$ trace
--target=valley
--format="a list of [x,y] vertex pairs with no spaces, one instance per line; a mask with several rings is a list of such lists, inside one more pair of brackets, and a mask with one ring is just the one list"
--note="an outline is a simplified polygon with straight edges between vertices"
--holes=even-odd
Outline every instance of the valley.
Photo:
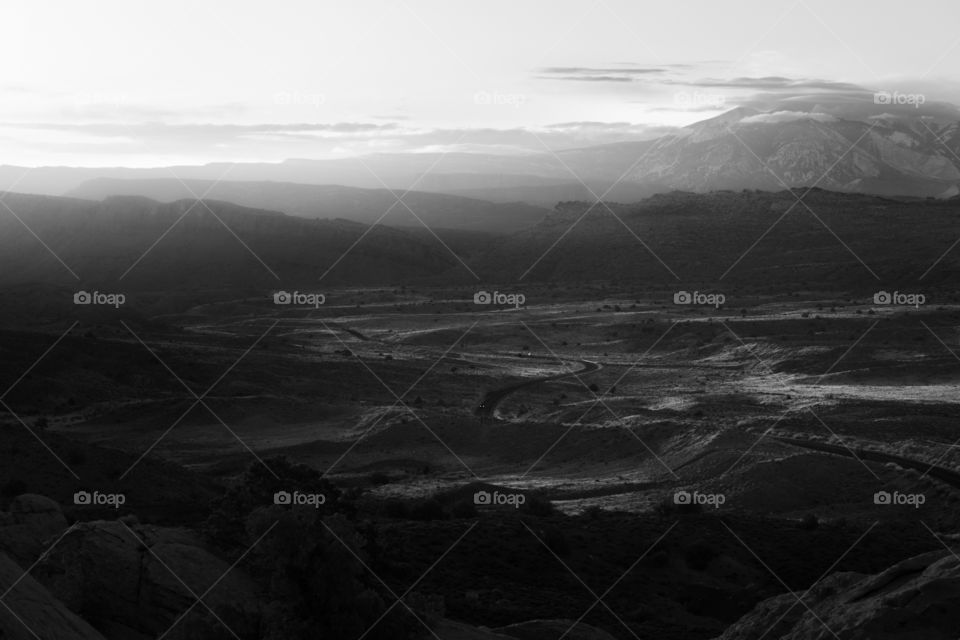
[[[86,289],[124,292],[125,304],[78,306],[57,262],[9,253],[0,353],[6,362],[4,491],[40,493],[60,504],[66,518],[93,528],[135,517],[141,527],[200,532],[210,554],[238,553],[242,529],[284,512],[269,500],[275,492],[317,486],[333,501],[317,512],[363,531],[375,574],[398,584],[415,580],[449,544],[451,555],[418,586],[414,605],[467,638],[489,625],[561,624],[571,610],[588,610],[581,624],[614,637],[714,638],[786,587],[805,589],[835,562],[845,571],[875,573],[912,555],[935,552],[960,529],[960,446],[957,442],[960,304],[953,278],[958,258],[948,251],[956,205],[817,192],[805,196],[818,217],[785,216],[795,193],[667,194],[598,211],[585,203],[560,203],[537,224],[514,232],[456,236],[462,256],[399,228],[315,221],[213,201],[193,219],[188,205],[136,199],[91,201],[19,197],[20,210],[67,263],[81,266]],[[114,210],[139,211],[133,234],[97,249],[97,262],[83,261]],[[602,583],[624,578],[607,609],[592,609],[578,576]],[[177,221],[184,225],[130,269],[141,239]],[[118,508],[76,504],[74,495],[87,490],[125,497]],[[364,237],[372,240],[354,262],[336,256]],[[895,234],[858,234],[878,215]],[[636,574],[623,577],[623,562],[639,562]],[[224,234],[221,218],[245,243]]]

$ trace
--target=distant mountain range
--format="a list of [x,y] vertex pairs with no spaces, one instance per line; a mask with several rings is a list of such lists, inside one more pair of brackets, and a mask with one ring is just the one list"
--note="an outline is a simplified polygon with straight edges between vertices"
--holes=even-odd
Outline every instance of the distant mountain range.
[[115,195],[136,195],[163,202],[201,197],[231,202],[248,207],[281,211],[293,216],[317,219],[342,219],[365,224],[381,223],[390,226],[442,229],[447,228],[469,231],[511,233],[535,224],[547,213],[547,209],[523,203],[497,203],[471,198],[419,191],[393,193],[385,189],[365,189],[335,185],[319,185],[279,182],[184,180],[173,178],[135,179],[96,178],[83,183],[68,194],[80,198],[99,200]]
[[[479,274],[504,282],[517,281],[567,283],[589,281],[632,283],[639,297],[663,288],[716,287],[784,296],[811,290],[842,292],[879,290],[888,287],[904,290],[955,289],[956,272],[960,271],[960,247],[950,249],[960,236],[960,199],[933,200],[896,200],[878,196],[830,192],[818,188],[811,191],[726,191],[701,194],[684,192],[658,194],[637,203],[594,206],[587,202],[562,202],[542,222],[495,243],[470,266]],[[801,205],[796,199],[806,193]]]
[[[2,199],[18,216],[0,215],[0,301],[7,316],[26,320],[70,309],[69,291],[124,292],[132,303],[125,310],[145,307],[154,315],[219,299],[265,299],[272,290],[322,291],[348,286],[446,285],[463,292],[464,301],[490,283],[506,284],[511,290],[601,281],[636,291],[638,298],[675,290],[721,290],[740,295],[788,296],[808,290],[867,298],[878,290],[924,292],[932,304],[956,297],[955,277],[960,268],[960,251],[950,250],[957,239],[960,199],[920,201],[812,190],[799,205],[796,192],[737,191],[659,194],[637,203],[593,206],[588,202],[563,202],[535,225],[507,235],[445,230],[439,239],[426,230],[373,226],[342,220],[312,220],[215,200],[162,203],[141,197],[113,196],[102,201],[6,193]],[[49,296],[31,293],[31,287],[61,287],[52,308]]]
[[640,161],[630,174],[630,179],[670,188],[701,192],[719,189],[748,189],[779,190],[785,188],[817,186],[831,190],[884,195],[951,197],[960,193],[960,139],[957,122],[944,125],[918,118],[887,114],[871,117],[863,121],[847,120],[820,113],[784,112],[769,114],[752,109],[738,108],[719,117],[692,125],[681,132],[656,141],[642,152]]
[[[340,159],[310,160],[293,159],[278,163],[223,163],[143,169],[0,166],[0,189],[50,195],[79,195],[96,198],[131,193],[165,200],[191,196],[171,182],[180,179],[198,187],[220,180],[257,183],[248,187],[220,186],[210,195],[307,216],[351,217],[366,222],[378,206],[393,202],[389,193],[359,193],[331,186],[373,190],[416,191],[410,194],[432,216],[436,206],[438,227],[517,230],[538,216],[530,209],[492,207],[489,203],[516,203],[551,207],[560,200],[593,200],[595,195],[610,201],[628,202],[671,190],[699,192],[721,189],[776,190],[817,186],[838,191],[909,197],[950,197],[960,193],[960,110],[942,105],[917,107],[786,102],[759,109],[741,106],[717,117],[687,126],[655,140],[633,141],[575,149],[504,155],[473,153],[386,153]],[[273,188],[270,181],[324,186],[313,193],[303,187]],[[424,191],[485,201],[429,200]],[[456,221],[445,221],[440,210],[449,210]]]
[[[427,278],[457,268],[457,259],[430,234],[339,220],[310,220],[214,200],[162,203],[140,197],[116,196],[100,201],[4,193],[3,201],[18,216],[0,215],[0,287],[32,282],[68,285],[81,289],[175,293],[179,291],[230,290],[262,291],[295,287],[319,287],[340,284],[375,284]],[[470,253],[469,238],[453,237],[454,245],[466,254]],[[486,242],[489,236],[479,235],[476,242]]]

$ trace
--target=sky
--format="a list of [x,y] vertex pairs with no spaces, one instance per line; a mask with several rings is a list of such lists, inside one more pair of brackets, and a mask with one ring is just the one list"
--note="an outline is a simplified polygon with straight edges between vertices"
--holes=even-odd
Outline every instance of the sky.
[[375,152],[456,150],[519,153],[648,138],[744,104],[782,110],[784,100],[868,98],[878,91],[924,96],[926,103],[960,103],[960,5],[940,0],[915,0],[907,5],[889,0],[687,1],[396,0],[288,1],[84,1],[4,0],[0,11],[5,33],[0,45],[0,163],[21,165],[150,166],[227,161],[279,161],[286,158],[335,157]]

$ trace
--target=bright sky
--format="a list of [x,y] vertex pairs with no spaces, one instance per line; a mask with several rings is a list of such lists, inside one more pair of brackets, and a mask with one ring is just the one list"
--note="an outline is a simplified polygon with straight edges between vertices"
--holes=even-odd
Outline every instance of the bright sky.
[[12,164],[144,165],[221,160],[277,160],[287,157],[323,157],[363,152],[444,148],[524,148],[522,129],[543,132],[551,145],[569,146],[634,138],[699,120],[768,92],[779,96],[850,88],[924,93],[928,99],[960,103],[960,5],[942,0],[914,0],[908,5],[890,0],[768,0],[651,2],[634,0],[491,0],[465,2],[456,0],[186,1],[4,0],[0,14],[5,30],[0,46],[0,162]]

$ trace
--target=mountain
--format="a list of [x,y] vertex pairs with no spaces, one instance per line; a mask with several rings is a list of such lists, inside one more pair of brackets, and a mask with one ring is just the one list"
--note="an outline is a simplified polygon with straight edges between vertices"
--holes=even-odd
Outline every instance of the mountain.
[[318,287],[324,284],[398,283],[409,279],[428,278],[457,268],[458,262],[433,236],[342,220],[307,220],[268,210],[254,209],[216,200],[180,200],[165,204],[145,198],[117,196],[100,201],[4,193],[3,202],[17,215],[0,215],[0,287],[29,283],[47,283],[87,289],[134,292],[153,291],[174,292],[239,289],[251,291],[297,287]]
[[683,192],[662,193],[636,203],[593,206],[588,202],[562,202],[540,224],[504,239],[470,266],[485,277],[502,282],[522,280],[564,283],[609,280],[638,283],[643,292],[651,287],[683,289],[708,284],[772,292],[820,290],[872,292],[885,287],[919,290],[929,287],[949,287],[960,264],[960,252],[949,250],[957,235],[960,199],[920,201],[812,190],[799,205],[796,199],[806,192],[799,189],[792,192],[727,191],[702,194]]
[[[475,279],[458,260],[462,259],[482,282],[582,282],[606,280],[634,283],[644,291],[714,287],[761,293],[811,290],[872,293],[878,290],[926,291],[949,289],[960,264],[960,252],[950,249],[956,239],[960,200],[902,200],[814,189],[798,204],[802,190],[659,194],[635,203],[591,207],[590,202],[563,202],[534,226],[506,236],[441,229],[440,240],[425,229],[370,226],[343,220],[314,220],[214,200],[162,203],[141,197],[115,196],[99,201],[6,193],[2,200],[19,216],[0,216],[0,286],[7,288],[40,285],[191,296],[207,290],[248,291],[257,296],[270,289],[428,282],[474,286]],[[37,298],[20,290],[0,300]],[[57,257],[78,275],[76,280]]]
[[[365,224],[381,223],[390,226],[422,227],[503,233],[510,233],[535,224],[545,215],[546,209],[521,203],[495,203],[477,199],[422,191],[396,192],[396,196],[387,189],[365,189],[335,185],[319,185],[278,182],[183,180],[172,178],[134,179],[97,178],[83,183],[67,194],[74,197],[99,200],[115,195],[136,195],[164,202],[200,197],[231,202],[252,208],[278,210],[293,216],[308,218],[339,218]],[[396,203],[399,196],[403,197],[403,204]]]
[[956,133],[956,123],[945,125],[890,114],[871,117],[866,121],[848,120],[822,113],[790,112],[763,113],[750,109],[737,109],[716,118],[698,123],[658,141],[651,152],[643,156],[630,177],[631,181],[699,192],[717,189],[751,189],[778,190],[783,188],[817,186],[833,190],[874,194],[947,197],[960,193],[960,159],[956,155],[960,141]]
[[[912,107],[872,103],[793,100],[756,106],[742,106],[653,140],[628,140],[611,144],[510,154],[452,152],[384,153],[337,159],[292,159],[278,163],[225,163],[140,169],[0,166],[0,189],[51,195],[79,194],[97,198],[116,193],[117,181],[128,181],[127,192],[165,199],[193,196],[169,184],[149,186],[143,182],[181,179],[197,186],[220,180],[257,183],[247,189],[234,185],[217,188],[242,191],[251,206],[276,208],[299,215],[349,215],[368,223],[374,209],[394,201],[387,193],[334,192],[334,185],[359,189],[404,191],[415,188],[408,198],[439,226],[461,225],[454,228],[517,230],[538,216],[534,211],[516,207],[499,208],[490,203],[524,203],[547,207],[561,200],[589,200],[604,194],[605,199],[625,202],[673,190],[700,192],[722,189],[752,189],[769,190],[817,186],[831,190],[891,196],[948,197],[960,194],[960,110],[950,105],[934,104]],[[277,196],[266,183],[297,183],[284,187],[288,210],[267,200],[267,195]],[[431,200],[425,191],[486,201]],[[304,185],[324,187],[312,193]],[[442,216],[439,210],[453,211],[453,215]]]
[[47,195],[66,195],[87,181],[99,178],[140,180],[177,178],[187,180],[273,181],[320,185],[339,185],[370,189],[388,188],[403,191],[413,188],[436,192],[477,189],[496,190],[505,187],[529,186],[534,187],[575,182],[572,176],[554,156],[548,153],[513,155],[432,152],[428,153],[381,153],[338,159],[291,159],[278,163],[243,162],[144,168],[106,167],[99,168],[41,167],[33,168],[0,164],[0,191],[4,190]]

